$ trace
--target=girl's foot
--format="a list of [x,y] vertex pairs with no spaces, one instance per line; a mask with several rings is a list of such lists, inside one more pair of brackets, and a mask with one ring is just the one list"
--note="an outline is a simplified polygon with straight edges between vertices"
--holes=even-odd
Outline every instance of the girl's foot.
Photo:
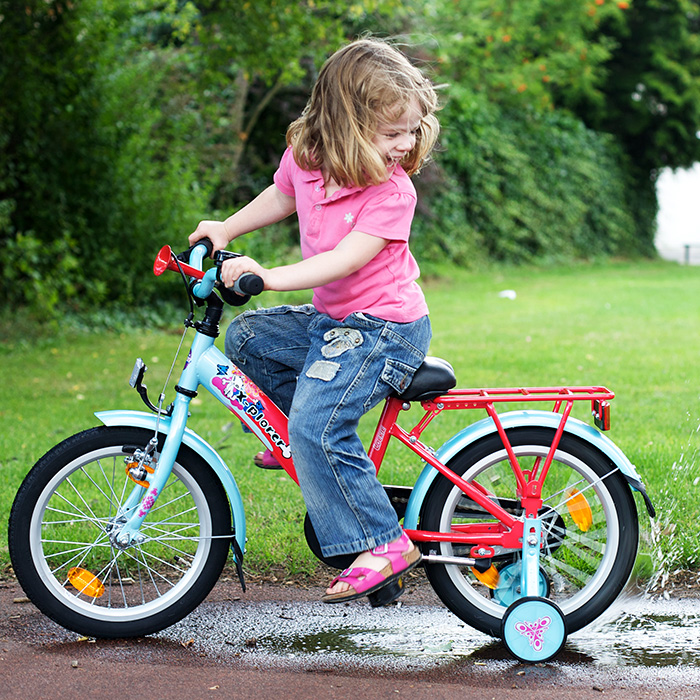
[[264,452],[260,452],[255,455],[253,459],[255,465],[260,468],[272,470],[278,470],[283,468],[281,466],[273,456],[270,450],[266,449]]
[[415,567],[421,561],[421,554],[405,533],[400,538],[386,545],[382,545],[360,554],[349,568],[344,571],[332,581],[322,600],[328,603],[342,602],[359,598],[372,593],[397,580],[405,573]]

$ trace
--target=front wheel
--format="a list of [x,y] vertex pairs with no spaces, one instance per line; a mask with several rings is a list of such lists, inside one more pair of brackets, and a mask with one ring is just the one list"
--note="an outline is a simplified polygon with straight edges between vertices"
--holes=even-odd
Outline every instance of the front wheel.
[[99,427],[72,436],[51,450],[35,464],[19,489],[11,511],[9,523],[9,546],[13,569],[25,593],[43,613],[65,627],[85,635],[106,638],[134,637],[156,632],[182,619],[205,598],[219,578],[226,560],[231,537],[231,515],[224,489],[207,463],[187,447],[181,447],[171,475],[140,530],[139,539],[126,547],[118,547],[113,534],[120,524],[120,507],[136,486],[126,474],[125,458],[146,445],[153,433],[143,429],[123,427]]
[[[548,597],[562,610],[568,632],[574,632],[594,620],[612,604],[628,580],[635,560],[638,541],[638,524],[635,503],[623,477],[603,454],[577,437],[563,435],[542,489],[543,505],[540,513],[544,543],[539,564],[549,583]],[[490,635],[499,636],[506,605],[513,600],[511,578],[502,576],[494,592],[481,582],[470,568],[456,565],[426,564],[427,575],[436,593],[451,611],[470,625]],[[517,517],[523,516],[514,475],[500,436],[493,434],[467,447],[450,461],[448,467],[468,481],[480,485],[497,503]],[[423,530],[449,532],[457,525],[494,523],[493,517],[465,496],[460,489],[443,476],[438,476],[428,492],[421,511],[420,526]],[[526,472],[545,462],[555,431],[544,428],[519,428],[506,431],[522,470]],[[519,572],[522,551],[497,548],[494,563],[500,571]],[[471,546],[451,543],[424,543],[423,553],[469,557]]]

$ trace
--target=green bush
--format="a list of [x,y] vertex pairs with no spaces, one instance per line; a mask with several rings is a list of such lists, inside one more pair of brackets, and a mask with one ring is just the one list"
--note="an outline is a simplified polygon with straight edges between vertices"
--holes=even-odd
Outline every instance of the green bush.
[[208,179],[199,168],[201,133],[186,81],[198,69],[177,49],[151,47],[149,51],[133,37],[139,30],[132,17],[100,11],[99,3],[67,4],[57,0],[29,0],[24,11],[0,13],[4,57],[0,66],[0,146],[0,239],[7,256],[7,266],[0,279],[5,300],[26,304],[47,316],[57,311],[59,305],[92,306],[109,301],[127,305],[144,292],[142,281],[150,272],[155,253],[164,242],[183,242],[209,206]]
[[586,129],[580,121],[562,112],[506,111],[465,90],[454,88],[452,98],[441,115],[443,124],[442,150],[437,159],[446,173],[445,187],[433,188],[436,210],[447,209],[456,236],[460,228],[471,246],[478,245],[486,258],[515,263],[535,260],[584,259],[607,256],[648,254],[653,236],[653,218],[643,231],[633,215],[628,188],[628,177],[622,154],[611,137]]
[[109,173],[110,192],[105,194],[104,215],[97,233],[84,249],[84,254],[102,262],[96,270],[108,286],[111,296],[128,305],[152,288],[150,281],[153,259],[162,245],[168,243],[177,249],[186,247],[186,238],[207,211],[210,187],[199,169],[199,149],[202,139],[196,113],[171,83],[186,81],[190,68],[176,49],[136,53],[115,69],[116,61],[105,61],[98,78],[104,89],[100,129],[105,138],[105,151],[110,154]]
[[[231,14],[232,3],[134,3],[127,0],[25,0],[19,13],[10,0],[0,0],[0,244],[6,254],[6,267],[0,274],[0,290],[6,303],[27,305],[44,318],[64,307],[96,308],[111,302],[124,309],[149,296],[152,258],[163,242],[179,249],[201,218],[223,218],[267,185],[283,148],[285,127],[302,109],[320,61],[339,41],[369,27],[378,35],[412,31],[407,4],[393,1],[355,3],[349,12],[328,13],[332,0],[320,4],[316,13],[291,13],[276,2],[246,4]],[[437,82],[448,81],[441,144],[433,164],[415,181],[421,196],[413,234],[414,252],[425,263],[452,263],[472,268],[489,260],[519,262],[654,254],[653,237],[656,203],[653,180],[633,159],[623,137],[588,129],[582,94],[605,107],[604,94],[596,88],[615,42],[597,34],[598,21],[580,7],[539,2],[528,5],[480,3],[436,3],[414,22],[438,40],[417,42],[412,49],[421,65],[434,61]],[[238,249],[269,265],[298,258],[298,235],[292,219],[237,244]],[[605,4],[606,17],[620,26],[625,14],[617,5]]]

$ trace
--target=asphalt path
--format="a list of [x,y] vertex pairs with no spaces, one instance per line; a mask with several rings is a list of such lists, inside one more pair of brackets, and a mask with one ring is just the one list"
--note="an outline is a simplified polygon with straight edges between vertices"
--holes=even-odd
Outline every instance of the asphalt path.
[[322,588],[254,582],[244,594],[237,583],[223,579],[204,603],[184,621],[156,635],[132,640],[94,640],[66,631],[46,618],[28,601],[15,581],[0,582],[0,699],[147,698],[154,700],[174,698],[294,698],[351,700],[401,698],[435,700],[521,698],[601,699],[700,698],[700,601],[694,594],[644,599],[637,595],[623,597],[606,619],[570,637],[565,650],[552,662],[533,666],[515,662],[500,643],[471,629],[446,610],[419,575],[409,584],[400,605],[373,610],[363,602],[332,606],[319,602]]

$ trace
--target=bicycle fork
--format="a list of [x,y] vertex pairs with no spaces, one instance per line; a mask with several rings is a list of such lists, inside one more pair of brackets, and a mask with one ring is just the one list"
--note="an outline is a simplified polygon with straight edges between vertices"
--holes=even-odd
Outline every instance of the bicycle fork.
[[171,475],[185,430],[191,398],[180,391],[174,401],[169,431],[160,454],[156,455],[157,441],[157,432],[142,452],[136,452],[131,460],[126,463],[126,469],[131,480],[135,482],[135,486],[116,515],[110,537],[112,544],[119,549],[125,549],[134,544],[140,544],[146,539],[140,531],[141,525],[156,502]]

